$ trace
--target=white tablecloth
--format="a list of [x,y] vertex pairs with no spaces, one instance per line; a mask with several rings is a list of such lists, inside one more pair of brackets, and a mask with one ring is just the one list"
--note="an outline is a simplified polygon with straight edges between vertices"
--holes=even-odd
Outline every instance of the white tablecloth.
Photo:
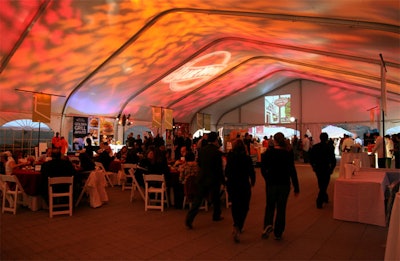
[[370,224],[382,226],[386,226],[385,211],[385,197],[384,193],[387,185],[391,184],[385,172],[379,171],[359,171],[350,179],[340,177],[336,180],[334,188],[334,199],[333,218],[343,220],[352,221]]
[[388,233],[386,245],[385,256],[385,260],[400,260],[400,193],[397,193],[396,196],[393,206],[391,216]]
[[345,175],[345,164],[352,163],[353,163],[354,160],[357,159],[359,160],[361,165],[360,167],[363,168],[368,168],[371,166],[370,159],[368,155],[368,153],[364,152],[359,153],[343,152],[341,156],[339,172],[339,177],[344,177]]

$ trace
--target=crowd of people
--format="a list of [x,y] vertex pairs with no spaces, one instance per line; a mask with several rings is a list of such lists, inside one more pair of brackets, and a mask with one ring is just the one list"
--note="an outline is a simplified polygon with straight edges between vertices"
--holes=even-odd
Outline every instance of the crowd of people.
[[371,153],[377,155],[377,160],[378,168],[392,168],[392,163],[394,160],[394,167],[399,170],[400,166],[400,133],[398,134],[389,135],[381,136],[379,132],[374,132],[372,133],[366,133],[363,140],[356,136],[354,137],[344,134],[340,140],[338,145],[340,153],[351,152],[361,152],[363,147]]
[[[95,161],[101,162],[108,171],[112,161],[117,160],[121,163],[133,163],[140,166],[135,173],[135,177],[140,186],[144,186],[143,175],[150,174],[164,174],[168,188],[174,191],[174,206],[181,209],[185,192],[185,184],[190,181],[196,184],[191,200],[191,205],[186,215],[184,223],[188,229],[193,229],[195,220],[201,206],[206,198],[213,208],[212,221],[218,222],[223,220],[221,208],[221,196],[225,189],[228,192],[233,223],[232,239],[238,243],[249,211],[252,188],[256,182],[255,166],[250,156],[253,139],[251,135],[238,136],[231,141],[232,146],[229,152],[223,152],[221,139],[216,132],[210,132],[193,141],[188,134],[177,133],[174,138],[172,147],[167,147],[163,137],[148,135],[142,140],[140,135],[129,134],[125,145],[115,154],[107,142],[102,142],[99,147],[94,147],[90,138],[86,138],[84,148],[79,151],[79,164],[72,163],[65,155],[61,138],[57,132],[52,141],[52,147],[38,159],[42,165],[41,172],[47,182],[47,177],[64,176],[74,176],[76,195],[80,194],[77,189],[81,189],[82,177],[79,173],[86,173],[95,169]],[[295,136],[290,140],[279,132],[270,138],[264,137],[262,144],[265,149],[261,156],[260,168],[265,184],[266,202],[261,237],[268,238],[273,233],[276,240],[282,239],[286,224],[286,208],[291,189],[295,197],[299,196],[300,188],[295,163],[301,153],[304,163],[309,163],[315,173],[318,187],[316,206],[320,210],[330,200],[327,191],[331,176],[336,166],[334,142],[329,138],[327,133],[320,133],[320,143],[313,144],[312,138],[307,135],[300,139]],[[373,153],[377,152],[379,167],[390,166],[388,159],[394,156],[397,160],[395,168],[399,168],[399,134],[392,137],[381,137],[378,133],[373,135]],[[11,174],[13,169],[33,162],[19,162],[8,151],[2,158],[3,173]],[[343,152],[351,151],[358,143],[349,136],[343,138],[341,145]],[[42,197],[47,200],[47,183],[43,182],[41,190]],[[384,143],[387,150],[383,153]]]

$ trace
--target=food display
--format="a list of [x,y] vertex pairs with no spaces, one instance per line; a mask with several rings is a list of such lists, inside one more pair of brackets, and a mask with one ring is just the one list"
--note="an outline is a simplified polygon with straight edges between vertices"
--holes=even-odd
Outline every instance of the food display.
[[109,136],[110,135],[114,135],[114,130],[113,123],[109,121],[103,120],[102,120],[100,128],[100,131],[101,135],[105,135]]
[[91,118],[89,118],[89,121],[88,134],[90,134],[92,138],[94,143],[93,145],[98,145],[99,137],[99,118],[95,117]]
[[89,125],[89,126],[94,128],[98,128],[99,124],[98,118],[91,118]]

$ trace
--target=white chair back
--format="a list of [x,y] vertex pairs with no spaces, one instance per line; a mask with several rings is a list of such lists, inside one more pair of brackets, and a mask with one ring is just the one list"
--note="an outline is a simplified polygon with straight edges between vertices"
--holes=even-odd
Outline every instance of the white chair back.
[[104,172],[105,177],[110,186],[113,187],[114,185],[111,179],[112,177],[117,175],[116,173],[112,172],[106,171],[102,163],[100,162],[95,162],[96,169],[101,170],[103,172]]
[[[68,177],[48,177],[49,203],[49,214],[51,219],[55,215],[68,214],[72,217],[73,209],[73,176]],[[54,188],[55,185],[60,185],[63,184],[69,185],[68,187],[68,191],[58,192],[55,191]],[[63,197],[68,199],[68,203],[54,202],[58,200],[60,201]],[[59,208],[63,208],[67,207],[69,208],[66,210],[59,210]]]
[[19,204],[23,204],[23,197],[24,191],[17,177],[13,175],[0,175],[0,177],[2,188],[3,193],[2,206],[2,213],[7,212],[5,211],[12,212],[15,216],[17,209],[17,205]]
[[164,204],[166,203],[169,208],[169,203],[167,189],[165,179],[163,174],[143,174],[143,177],[145,185],[145,212],[149,209],[158,209],[164,212]]
[[130,202],[133,202],[133,200],[135,197],[135,191],[137,190],[139,193],[142,199],[145,200],[145,195],[143,189],[138,182],[136,178],[135,173],[136,169],[131,168],[128,172],[129,172],[129,175],[132,179],[132,184],[130,198]]
[[118,174],[118,179],[121,185],[123,192],[125,189],[129,189],[133,187],[131,186],[129,186],[129,184],[127,181],[129,176],[131,179],[131,176],[129,170],[132,169],[135,171],[137,167],[137,164],[129,163],[124,163],[122,164],[121,165],[121,169]]

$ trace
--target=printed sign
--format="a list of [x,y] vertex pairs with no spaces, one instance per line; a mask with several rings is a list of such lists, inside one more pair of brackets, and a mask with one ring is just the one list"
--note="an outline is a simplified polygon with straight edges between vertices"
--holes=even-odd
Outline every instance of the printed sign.
[[88,131],[88,118],[86,117],[73,117],[73,136],[76,137],[84,137],[87,135]]

